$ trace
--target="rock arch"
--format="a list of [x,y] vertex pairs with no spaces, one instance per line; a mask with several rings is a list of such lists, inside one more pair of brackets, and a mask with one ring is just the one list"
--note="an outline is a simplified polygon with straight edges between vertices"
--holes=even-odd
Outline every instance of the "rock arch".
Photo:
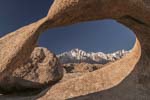
[[[114,1],[110,0],[85,0],[87,1],[81,0],[55,0],[47,16],[39,21],[27,26],[0,39],[0,46],[2,49],[0,50],[1,56],[0,54],[0,59],[5,58],[0,62],[1,76],[2,76],[13,71],[8,69],[11,67],[17,66],[17,64],[22,64],[25,59],[29,56],[34,47],[33,44],[35,44],[39,35],[39,33],[50,28],[62,26],[81,22],[86,21],[108,19],[106,18],[111,18],[125,25],[134,31],[137,37],[136,42],[133,48],[131,53],[127,56],[112,64],[94,72],[90,73],[78,78],[66,81],[66,82],[54,85],[51,89],[49,89],[47,93],[42,97],[43,93],[42,93],[34,98],[39,98],[39,100],[54,100],[71,98],[74,99],[95,99],[99,98],[103,100],[108,100],[112,99],[117,100],[123,99],[124,100],[146,100],[149,98],[150,78],[149,71],[150,73],[150,65],[149,61],[150,57],[149,35],[150,27],[150,7],[149,3],[146,3],[146,0],[125,0],[127,1],[119,0]],[[14,44],[10,46],[10,43],[15,40]],[[4,57],[3,55],[7,54],[8,52],[8,56]],[[20,53],[26,56],[19,56]],[[17,38],[22,38],[22,40],[17,40]],[[24,34],[20,34],[21,31]],[[30,48],[27,51],[27,47]],[[86,96],[80,96],[84,94]],[[11,39],[8,41],[6,40]]]

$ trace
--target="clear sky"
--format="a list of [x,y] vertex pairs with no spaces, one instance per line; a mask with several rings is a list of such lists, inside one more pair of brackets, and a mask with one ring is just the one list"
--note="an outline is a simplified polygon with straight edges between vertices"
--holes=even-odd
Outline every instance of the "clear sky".
[[[124,49],[126,50],[131,49],[135,41],[134,35],[133,34],[131,30],[113,20],[107,19],[109,20],[96,21],[77,24],[65,27],[51,29],[42,34],[38,42],[40,46],[45,47],[46,47],[50,50],[56,53],[60,53],[66,51],[76,48],[82,49],[86,51],[92,51],[96,52],[101,51],[106,53],[113,52],[117,50]],[[34,22],[43,17],[46,16],[46,15],[53,0],[0,0],[0,36],[2,36],[19,28],[23,26],[31,23]]]

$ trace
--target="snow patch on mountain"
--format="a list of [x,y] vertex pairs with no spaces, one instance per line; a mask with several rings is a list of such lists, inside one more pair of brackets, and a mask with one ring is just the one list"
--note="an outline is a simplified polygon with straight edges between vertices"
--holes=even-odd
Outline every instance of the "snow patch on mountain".
[[95,52],[97,53],[93,52],[88,52],[81,50],[77,48],[78,49],[72,49],[71,51],[65,52],[61,54],[57,55],[57,56],[62,64],[71,63],[79,63],[84,62],[92,64],[96,63],[97,64],[106,64],[106,63],[115,61],[122,58],[124,56],[131,51],[120,50],[113,53],[110,53],[106,54],[102,52]]

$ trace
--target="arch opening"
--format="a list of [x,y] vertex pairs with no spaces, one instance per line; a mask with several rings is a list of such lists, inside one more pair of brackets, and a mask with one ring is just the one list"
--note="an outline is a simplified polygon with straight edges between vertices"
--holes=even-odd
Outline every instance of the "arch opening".
[[45,32],[41,36],[39,40],[39,45],[42,46],[46,47],[53,51],[57,54],[76,48],[82,49],[88,52],[99,52],[110,53],[115,52],[115,51],[124,49],[126,50],[130,50],[133,46],[135,42],[135,37],[133,31],[128,28],[125,26],[119,23],[114,20],[110,19],[105,19],[107,20],[102,20],[96,21],[86,22],[72,25],[64,27],[57,28],[51,29]]
[[88,71],[88,72],[97,70],[97,69],[101,68],[107,64],[114,62],[120,59],[130,52],[130,51],[133,47],[135,43],[135,37],[133,31],[121,24],[111,19],[107,19],[105,20],[95,21],[76,24],[64,27],[56,28],[47,31],[40,37],[39,42],[39,46],[46,47],[50,50],[54,52],[57,56],[59,60],[63,65],[65,69],[65,71],[69,73],[76,72],[81,72]]

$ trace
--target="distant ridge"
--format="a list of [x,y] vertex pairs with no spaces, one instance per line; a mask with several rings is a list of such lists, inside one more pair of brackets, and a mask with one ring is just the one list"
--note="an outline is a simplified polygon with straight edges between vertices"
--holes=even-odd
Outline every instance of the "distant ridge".
[[109,62],[112,62],[121,58],[126,55],[129,51],[121,50],[117,51],[113,53],[110,53],[106,54],[102,52],[87,52],[83,50],[76,48],[77,49],[73,49],[67,52],[61,53],[63,54],[58,54],[57,56],[62,64],[71,63],[79,63],[84,62],[93,64],[94,63],[101,64],[105,64]]

